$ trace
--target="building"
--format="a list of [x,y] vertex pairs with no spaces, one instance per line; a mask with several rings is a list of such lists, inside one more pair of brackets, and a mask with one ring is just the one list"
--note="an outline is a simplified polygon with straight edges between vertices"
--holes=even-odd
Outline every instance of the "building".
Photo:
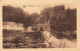
[[3,29],[10,30],[24,30],[23,24],[19,23],[11,22],[3,22]]

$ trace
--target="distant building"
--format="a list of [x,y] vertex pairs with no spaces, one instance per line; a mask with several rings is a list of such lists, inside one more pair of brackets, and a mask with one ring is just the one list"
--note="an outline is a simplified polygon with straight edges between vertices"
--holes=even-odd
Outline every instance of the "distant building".
[[24,30],[23,24],[19,23],[11,22],[3,22],[3,29],[10,30]]
[[36,24],[35,27],[34,25],[32,29],[38,31],[50,30],[50,27],[48,23],[43,23],[45,24],[41,23]]

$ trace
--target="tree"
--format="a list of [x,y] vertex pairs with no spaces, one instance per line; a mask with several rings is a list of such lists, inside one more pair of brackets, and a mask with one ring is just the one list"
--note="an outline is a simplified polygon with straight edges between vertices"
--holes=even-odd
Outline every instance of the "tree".
[[33,25],[36,20],[39,16],[39,14],[35,13],[31,14],[31,15],[26,12],[23,11],[22,8],[18,7],[7,6],[3,6],[3,21],[9,21],[13,22],[20,23],[24,24],[24,27],[27,28],[29,26]]
[[22,9],[18,7],[18,8],[10,6],[3,6],[3,21],[10,21],[20,23],[22,23],[22,19],[28,15],[26,14],[25,13]]
[[46,8],[42,10],[41,13],[41,18],[42,16],[41,21],[43,22],[47,22],[50,18],[49,11],[50,13],[50,8]]
[[[43,18],[42,17],[43,23],[46,19],[47,21],[50,20],[50,25],[51,29],[52,30],[61,31],[59,32],[70,30],[75,30],[76,28],[76,9],[66,9],[65,10],[64,5],[59,5],[61,6],[50,7],[52,8],[46,8],[42,10],[41,15]],[[45,19],[44,20],[44,18],[45,18]],[[50,19],[50,18],[51,18],[52,19]]]
[[31,15],[30,13],[31,21],[31,25],[32,25],[37,21],[35,20],[41,16],[37,13],[32,13]]
[[67,22],[68,26],[69,24],[70,29],[68,30],[76,30],[76,9],[68,9],[66,10]]
[[74,30],[78,29],[77,28],[76,15],[76,9],[69,9],[69,7],[66,11],[66,15],[67,19],[66,17],[67,21],[66,22],[68,27],[67,30],[70,30],[71,34],[73,34]]

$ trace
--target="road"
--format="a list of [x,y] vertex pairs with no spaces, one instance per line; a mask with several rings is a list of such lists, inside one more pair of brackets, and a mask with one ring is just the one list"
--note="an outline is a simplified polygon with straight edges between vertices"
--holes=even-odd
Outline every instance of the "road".
[[45,45],[46,43],[47,47],[56,48],[75,48],[77,44],[77,42],[74,42],[65,38],[61,39],[57,39],[55,36],[51,35],[49,31],[46,31],[42,32],[42,33],[45,39]]

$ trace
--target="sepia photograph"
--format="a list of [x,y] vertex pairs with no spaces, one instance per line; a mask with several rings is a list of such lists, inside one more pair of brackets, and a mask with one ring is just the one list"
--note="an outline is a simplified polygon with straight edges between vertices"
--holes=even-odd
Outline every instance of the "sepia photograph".
[[7,3],[9,4],[4,4],[2,7],[2,19],[3,23],[2,21],[3,25],[2,33],[3,37],[2,35],[3,39],[3,48],[6,49],[12,49],[27,48],[25,49],[30,48],[77,48],[77,8],[76,4],[68,3],[37,3],[27,4],[11,3]]

